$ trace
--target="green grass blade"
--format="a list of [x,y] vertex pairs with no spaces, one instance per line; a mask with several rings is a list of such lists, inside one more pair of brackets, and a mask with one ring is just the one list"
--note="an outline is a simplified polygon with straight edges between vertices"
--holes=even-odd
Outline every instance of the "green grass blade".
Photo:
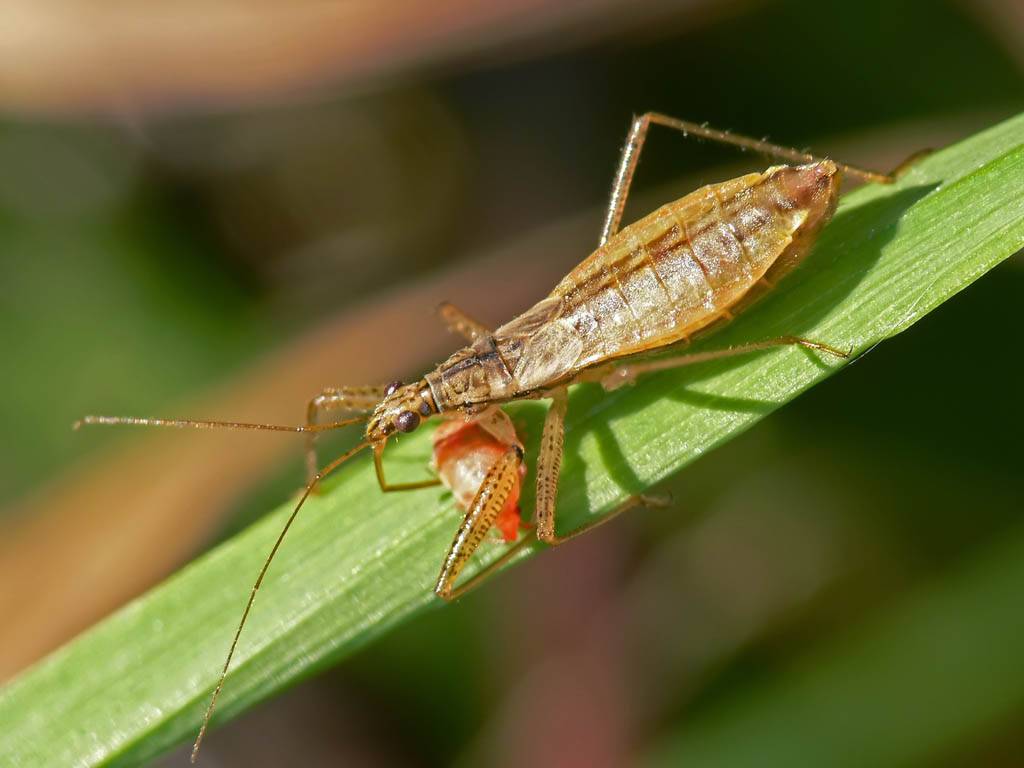
[[1024,615],[1020,609],[1020,585],[1024,579],[1024,527],[1018,526],[983,552],[935,582],[904,595],[895,605],[768,680],[757,681],[697,716],[651,751],[646,766],[727,766],[731,768],[806,765],[850,766],[889,766],[958,764],[948,760],[966,740],[977,737],[1024,703],[1024,656],[1019,652]]
[[[860,352],[904,329],[1024,245],[1024,119],[1021,115],[921,161],[895,185],[866,187],[847,196],[806,264],[769,297],[703,345],[710,348],[797,333]],[[23,674],[0,694],[0,752],[19,765],[138,764],[195,735],[249,588],[291,506],[287,505],[200,559]],[[437,489],[383,496],[378,490],[371,466],[364,457],[342,468],[323,496],[309,501],[271,568],[241,639],[214,721],[223,721],[291,684],[343,658],[412,613],[435,603],[430,590],[457,524],[458,513]],[[613,507],[619,500],[664,478],[750,426],[810,386],[843,366],[800,349],[787,348],[646,377],[636,386],[605,395],[593,384],[572,392],[560,495],[560,528],[568,529]],[[421,476],[430,447],[426,430],[388,449],[395,475]],[[543,406],[528,403],[514,409],[532,437],[538,435]]]

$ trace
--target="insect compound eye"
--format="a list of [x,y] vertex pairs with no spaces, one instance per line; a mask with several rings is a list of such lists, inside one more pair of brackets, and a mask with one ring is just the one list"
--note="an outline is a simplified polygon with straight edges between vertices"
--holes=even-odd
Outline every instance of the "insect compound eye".
[[403,411],[396,417],[396,425],[398,430],[404,433],[409,433],[415,430],[420,425],[420,417],[417,413],[409,411]]
[[402,386],[402,382],[397,380],[387,385],[384,392],[385,396],[390,396]]

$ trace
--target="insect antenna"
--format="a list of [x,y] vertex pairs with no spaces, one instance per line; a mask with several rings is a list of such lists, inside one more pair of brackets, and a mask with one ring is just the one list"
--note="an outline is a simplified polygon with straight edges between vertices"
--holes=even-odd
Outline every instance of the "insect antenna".
[[300,510],[313,490],[323,478],[360,451],[372,445],[372,441],[364,441],[328,464],[324,469],[319,471],[305,489],[296,506],[284,525],[271,550],[254,584],[231,645],[216,687],[213,693],[191,753],[190,761],[194,763],[219,694],[222,688],[243,627],[251,610],[258,590],[267,571],[285,536]]
[[190,419],[176,420],[149,418],[97,416],[89,415],[73,423],[72,429],[77,430],[86,425],[115,425],[119,424],[187,428],[209,429],[216,428],[241,429],[306,433],[329,430],[369,420],[370,414],[320,425],[291,426],[223,421],[192,420]]

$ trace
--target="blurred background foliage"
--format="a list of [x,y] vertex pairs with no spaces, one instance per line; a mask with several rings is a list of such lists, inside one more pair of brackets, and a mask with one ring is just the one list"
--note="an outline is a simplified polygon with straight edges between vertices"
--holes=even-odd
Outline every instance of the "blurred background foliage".
[[[1,612],[0,673],[11,675],[289,494],[301,481],[299,441],[273,436],[153,435],[101,429],[72,434],[70,423],[87,412],[297,422],[308,398],[324,386],[414,376],[455,346],[429,314],[446,297],[494,324],[532,303],[592,247],[630,114],[654,109],[885,169],[920,147],[944,145],[1020,110],[1024,88],[1024,14],[1014,2],[652,2],[496,3],[392,4],[352,3],[340,18],[325,10],[211,9],[206,35],[190,36],[211,3],[195,0],[148,20],[95,1],[91,40],[61,11],[4,10],[0,87],[0,334],[6,366],[0,385]],[[1022,630],[1024,612],[985,613],[1005,591],[1024,593],[1020,568],[1023,410],[1016,309],[1024,281],[1018,256],[918,324],[674,479],[675,508],[637,513],[492,582],[453,606],[418,616],[349,662],[224,728],[204,747],[212,764],[619,765],[641,762],[724,764],[965,765],[1018,764],[1024,745],[1024,691],[1013,677],[958,677],[951,658],[984,656]],[[660,184],[664,199],[763,162],[655,130],[640,166],[633,219]],[[864,731],[859,715],[891,707],[891,731]],[[473,272],[474,258],[508,252],[500,273]]]

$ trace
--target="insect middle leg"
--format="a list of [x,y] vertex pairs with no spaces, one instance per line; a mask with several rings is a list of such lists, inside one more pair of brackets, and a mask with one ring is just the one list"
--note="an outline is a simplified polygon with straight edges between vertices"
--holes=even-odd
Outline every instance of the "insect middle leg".
[[563,389],[554,394],[551,405],[546,415],[537,465],[536,522],[536,537],[552,546],[557,546],[611,520],[626,511],[640,505],[659,507],[668,507],[669,501],[666,497],[640,494],[631,496],[609,513],[577,528],[567,534],[560,536],[555,533],[555,507],[564,441],[564,422],[567,409],[567,392]]
[[[800,163],[814,162],[821,159],[813,155],[762,140],[715,129],[655,112],[649,112],[634,119],[617,171],[599,244],[603,246],[609,238],[618,231],[630,186],[649,127],[653,123],[674,129],[686,135],[692,135],[774,156],[789,161]],[[841,171],[866,181],[891,182],[894,177],[836,162]]]
[[[327,389],[309,401],[307,407],[307,427],[318,424],[320,415],[327,412],[342,410],[360,414],[372,412],[377,403],[383,398],[385,388],[381,386],[351,386],[347,387]],[[307,433],[306,466],[307,484],[311,483],[318,470],[316,447],[316,440],[318,433]]]
[[[560,537],[555,531],[555,506],[564,442],[564,422],[567,409],[567,396],[565,388],[552,392],[552,403],[546,415],[537,466],[536,521],[536,537],[549,545],[556,546],[607,522],[622,513],[639,505],[662,507],[668,506],[668,500],[658,496],[642,495],[631,496],[611,512]],[[687,354],[665,359],[596,367],[580,376],[576,381],[599,381],[605,389],[612,390],[633,381],[640,374],[738,355],[779,346],[796,345],[817,350],[845,359],[850,354],[821,343],[795,336],[786,336],[721,350]]]
[[493,332],[489,328],[447,301],[441,303],[437,309],[437,313],[449,331],[463,337],[471,343],[481,336],[488,336]]

